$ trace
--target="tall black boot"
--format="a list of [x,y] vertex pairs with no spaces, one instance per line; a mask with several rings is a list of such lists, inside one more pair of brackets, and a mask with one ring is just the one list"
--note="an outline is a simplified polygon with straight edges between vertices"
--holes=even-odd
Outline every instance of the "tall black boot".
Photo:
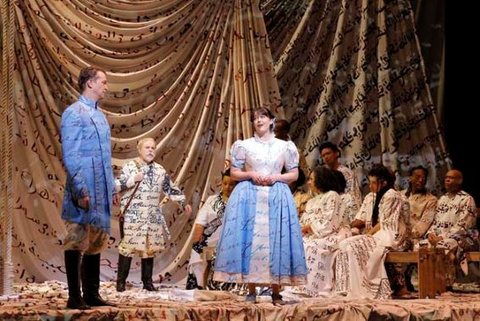
[[67,303],[67,308],[84,310],[91,308],[85,302],[81,296],[80,287],[80,277],[81,255],[81,251],[64,251],[65,260],[65,264],[67,277],[69,297]]
[[152,275],[153,273],[153,268],[154,258],[142,258],[141,261],[141,276],[143,284],[143,289],[147,290],[148,291],[157,291],[157,290],[153,285]]
[[127,276],[128,278],[130,268],[131,266],[132,259],[131,257],[127,257],[120,254],[119,253],[118,268],[117,275],[116,288],[117,292],[121,292],[125,291]]
[[95,254],[93,255],[84,255],[82,265],[82,278],[83,298],[85,302],[91,306],[116,306],[113,304],[103,300],[99,295],[100,281],[100,254]]

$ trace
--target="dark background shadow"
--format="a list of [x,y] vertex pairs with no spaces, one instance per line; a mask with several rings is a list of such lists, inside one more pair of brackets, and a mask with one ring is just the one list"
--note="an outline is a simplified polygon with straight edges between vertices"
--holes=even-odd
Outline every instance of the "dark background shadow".
[[480,58],[480,51],[473,48],[479,47],[478,34],[480,18],[477,11],[466,3],[447,1],[445,24],[446,63],[444,103],[444,115],[443,120],[446,144],[453,162],[453,167],[462,171],[464,178],[463,189],[475,198],[476,206],[480,206],[480,125],[478,97],[480,93],[480,76],[479,72]]

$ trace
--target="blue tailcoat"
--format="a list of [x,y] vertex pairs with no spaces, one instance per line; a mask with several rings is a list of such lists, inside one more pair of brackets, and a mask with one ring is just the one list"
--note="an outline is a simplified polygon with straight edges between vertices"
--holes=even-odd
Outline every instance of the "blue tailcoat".
[[[111,137],[110,128],[104,115],[97,107],[96,103],[80,95],[78,101],[69,106],[63,113],[61,123],[61,136],[63,160],[67,171],[67,176],[62,213],[62,219],[72,222],[95,226],[109,233],[110,229],[110,220],[114,187],[114,180],[111,162]],[[78,199],[90,195],[90,207],[88,211],[78,207]]]

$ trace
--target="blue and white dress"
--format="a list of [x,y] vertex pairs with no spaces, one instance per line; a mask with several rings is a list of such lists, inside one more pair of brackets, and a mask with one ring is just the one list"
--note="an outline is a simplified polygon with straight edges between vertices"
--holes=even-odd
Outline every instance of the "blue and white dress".
[[[224,226],[217,247],[217,255],[215,267],[214,279],[218,281],[240,283],[274,284],[297,285],[306,284],[308,271],[306,264],[301,232],[297,212],[292,194],[287,184],[282,182],[277,182],[271,186],[256,186],[250,179],[238,183],[230,196],[225,213]],[[249,171],[254,171],[265,175],[280,174],[284,168],[288,171],[298,166],[299,155],[296,147],[293,142],[280,140],[275,138],[265,142],[256,137],[235,142],[231,150],[231,166]]]

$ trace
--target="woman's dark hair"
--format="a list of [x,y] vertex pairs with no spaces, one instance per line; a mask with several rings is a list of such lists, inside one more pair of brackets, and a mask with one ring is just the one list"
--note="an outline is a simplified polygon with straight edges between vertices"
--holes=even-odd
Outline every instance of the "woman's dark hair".
[[230,174],[230,168],[228,168],[223,172],[222,173],[222,181],[224,177],[228,177],[232,176]]
[[287,140],[290,130],[291,127],[289,122],[287,120],[283,119],[279,119],[275,121],[275,126],[274,126],[276,138],[283,139]]
[[393,188],[395,179],[393,175],[390,170],[383,165],[382,164],[378,164],[373,166],[367,174],[367,176],[376,177],[378,181],[382,180],[386,182],[388,184],[384,187],[387,189]]
[[256,115],[265,116],[272,120],[272,124],[271,125],[270,130],[273,131],[275,124],[275,117],[272,112],[268,109],[263,107],[261,107],[254,110],[251,116],[251,118],[252,124]]
[[341,172],[337,170],[332,170],[335,176],[337,185],[337,190],[336,190],[339,194],[343,194],[345,192],[346,186],[346,181],[345,177],[342,172]]
[[302,186],[306,181],[306,177],[304,171],[302,169],[298,168],[298,177],[296,182],[296,186]]
[[324,166],[317,166],[314,170],[314,185],[320,190],[325,193],[329,191],[336,191],[338,190],[338,186],[336,176],[334,172],[330,169]]
[[384,195],[389,189],[393,188],[395,179],[393,175],[390,170],[381,164],[376,164],[367,174],[367,176],[376,177],[378,182],[382,180],[388,183],[377,192],[373,209],[372,214],[372,226],[375,226],[377,224],[379,215],[379,204],[381,200]]

